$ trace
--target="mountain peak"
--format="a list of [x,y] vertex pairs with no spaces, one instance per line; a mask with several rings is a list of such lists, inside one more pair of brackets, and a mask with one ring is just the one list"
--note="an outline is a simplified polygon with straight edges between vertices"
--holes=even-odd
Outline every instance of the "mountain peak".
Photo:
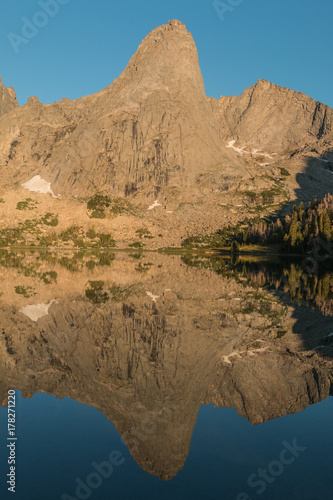
[[272,86],[273,84],[270,82],[264,79],[259,79],[256,84],[255,86],[263,87],[264,88],[268,88]]
[[170,20],[169,22],[154,29],[145,37],[132,57],[122,75],[116,80],[121,87],[128,86],[135,87],[131,93],[132,96],[140,94],[140,101],[143,94],[162,87],[173,94],[177,94],[181,91],[186,91],[187,96],[196,95],[205,96],[204,84],[200,68],[197,50],[193,37],[184,24],[177,20]]
[[169,25],[173,27],[179,27],[183,28],[187,29],[186,28],[185,24],[178,20],[174,19],[175,20],[169,20],[168,25]]
[[237,137],[241,144],[268,152],[280,153],[298,148],[331,133],[333,128],[333,111],[330,107],[323,104],[302,93],[275,84],[260,78],[257,83],[245,89],[241,96],[221,97],[214,109],[221,128],[221,132],[225,140]]

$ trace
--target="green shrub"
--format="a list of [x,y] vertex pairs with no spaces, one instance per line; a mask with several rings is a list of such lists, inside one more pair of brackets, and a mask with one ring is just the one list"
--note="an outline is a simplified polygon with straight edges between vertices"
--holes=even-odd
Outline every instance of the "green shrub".
[[244,195],[249,198],[254,199],[258,196],[257,195],[255,192],[251,191],[246,191],[245,190]]
[[29,210],[33,210],[35,209],[38,202],[29,198],[24,199],[26,200],[17,203],[16,208],[18,210],[23,210],[21,211]]
[[231,245],[231,246],[230,252],[234,254],[240,253],[239,252],[239,243],[235,240],[234,240]]
[[129,244],[129,247],[134,248],[141,248],[145,245],[143,243],[139,242],[136,242]]
[[105,292],[103,292],[104,285],[104,281],[89,281],[89,288],[86,289],[85,294],[88,300],[93,303],[96,304],[101,304],[106,303],[109,299],[109,295]]
[[111,205],[111,200],[109,196],[105,195],[100,195],[98,194],[94,196],[88,201],[87,206],[88,210],[103,210]]
[[36,295],[32,287],[28,286],[29,287],[20,286],[16,286],[15,289],[15,293],[21,295],[22,295],[26,298],[29,298],[35,295]]
[[55,227],[58,225],[58,217],[51,213],[46,213],[41,219],[41,220],[45,225]]
[[151,233],[148,229],[142,228],[137,230],[136,233],[137,236],[142,239],[142,237],[146,238],[147,239],[151,239],[155,238],[151,235]]
[[49,284],[56,283],[57,281],[57,272],[53,271],[49,271],[51,272],[46,272],[41,275],[40,277],[44,282],[45,284]]
[[72,239],[74,238],[78,238],[81,232],[81,230],[83,229],[78,226],[74,225],[63,231],[60,234],[60,238],[64,241],[74,240]]
[[87,238],[91,239],[95,239],[97,236],[97,234],[95,230],[93,229],[89,229],[86,233]]
[[89,200],[87,204],[87,209],[92,212],[91,213],[90,218],[104,219],[106,216],[105,212],[106,208],[110,207],[111,203],[111,200],[109,196],[105,195],[96,194]]
[[281,167],[280,170],[282,176],[290,176],[290,174],[288,170],[283,167]]
[[106,213],[101,210],[95,210],[91,213],[90,218],[93,219],[105,219],[106,217]]
[[280,194],[279,190],[275,188],[270,188],[272,189],[262,191],[261,194],[263,201],[267,203],[267,202],[274,201],[274,197],[279,195]]
[[125,199],[121,198],[111,198],[106,195],[97,194],[89,200],[87,204],[87,208],[90,213],[90,218],[97,218],[102,219],[106,218],[107,214],[111,215],[116,216],[124,214],[133,215],[138,215],[139,212],[138,209]]
[[114,247],[116,244],[115,240],[113,239],[111,234],[109,234],[100,233],[98,236],[100,240],[102,246],[110,247]]
[[39,245],[42,246],[49,246],[57,243],[58,241],[58,237],[56,233],[54,232],[52,232],[52,233],[46,236],[44,236],[38,237]]

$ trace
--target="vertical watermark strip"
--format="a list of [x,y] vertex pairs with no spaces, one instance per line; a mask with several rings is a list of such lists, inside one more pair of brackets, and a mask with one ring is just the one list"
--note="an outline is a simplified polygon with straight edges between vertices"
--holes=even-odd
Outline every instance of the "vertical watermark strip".
[[7,439],[8,459],[9,472],[7,473],[7,477],[8,491],[15,493],[16,491],[16,445],[17,441],[16,432],[16,397],[15,390],[10,389],[8,392],[8,435]]

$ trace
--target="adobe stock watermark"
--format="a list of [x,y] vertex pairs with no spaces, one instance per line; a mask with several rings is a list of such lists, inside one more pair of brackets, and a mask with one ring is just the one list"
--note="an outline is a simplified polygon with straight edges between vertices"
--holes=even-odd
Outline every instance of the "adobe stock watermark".
[[7,36],[15,53],[18,54],[22,45],[27,45],[39,32],[43,28],[49,23],[49,20],[56,17],[60,11],[61,6],[67,5],[72,0],[39,0],[38,4],[41,10],[36,11],[30,20],[26,17],[21,18],[22,23],[23,23],[20,34],[10,32]]
[[118,467],[125,463],[125,459],[119,451],[114,451],[109,454],[108,460],[100,463],[92,462],[91,466],[92,466],[93,471],[83,480],[77,477],[75,481],[76,482],[75,497],[68,494],[62,494],[61,500],[88,500],[93,493],[93,491],[98,489],[102,485],[103,481],[110,478],[114,471],[114,467]]
[[214,0],[213,5],[214,8],[221,22],[224,22],[225,19],[225,15],[228,13],[234,12],[238,6],[239,6],[245,1],[243,0],[227,0],[223,1],[219,0]]
[[[251,474],[248,478],[247,483],[249,487],[255,489],[255,493],[259,495],[263,494],[269,486],[276,481],[278,477],[282,475],[286,466],[293,464],[296,460],[307,448],[302,446],[299,446],[296,439],[294,439],[291,445],[286,441],[281,442],[284,448],[280,452],[278,460],[273,460],[268,464],[267,469],[263,469],[259,468],[256,473]],[[242,492],[237,495],[236,500],[251,500],[252,497],[247,492]]]

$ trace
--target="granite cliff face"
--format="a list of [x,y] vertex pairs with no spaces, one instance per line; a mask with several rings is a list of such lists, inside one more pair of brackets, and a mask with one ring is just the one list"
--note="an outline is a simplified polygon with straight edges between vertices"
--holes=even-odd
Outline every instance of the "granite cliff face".
[[[9,268],[20,261],[11,254],[9,265],[0,267],[4,293],[0,299],[0,314],[2,329],[0,336],[0,401],[5,401],[7,388],[15,387],[23,392],[24,397],[32,397],[35,392],[45,392],[61,398],[66,396],[99,409],[115,424],[134,458],[143,469],[163,479],[170,479],[182,468],[187,456],[200,404],[213,402],[217,405],[235,407],[238,412],[255,424],[283,415],[300,411],[332,394],[332,361],[322,356],[314,349],[331,330],[331,319],[315,321],[308,336],[313,346],[304,346],[301,336],[296,335],[292,306],[288,307],[266,291],[256,300],[253,288],[207,270],[187,267],[179,257],[165,257],[153,254],[137,259],[120,254],[106,266],[105,258],[100,263],[92,256],[79,260],[61,256],[61,265],[42,261],[29,254],[24,258],[24,267]],[[287,333],[281,338],[276,337],[282,324]],[[267,308],[264,315],[259,312],[263,306]],[[251,306],[252,314],[243,312]]]
[[256,148],[271,153],[283,153],[312,142],[315,142],[333,131],[333,110],[329,107],[312,99],[304,94],[281,87],[264,80],[259,80],[255,85],[246,89],[240,97],[236,96],[228,97],[221,96],[220,100],[211,99],[212,108],[219,124],[222,135],[226,140],[235,139],[242,145],[252,149]]
[[[257,212],[265,215],[294,200],[308,201],[333,191],[333,152],[332,109],[302,94],[260,80],[255,86],[245,90],[241,97],[222,97],[219,101],[207,98],[193,37],[182,23],[175,20],[153,30],[143,41],[122,74],[108,87],[96,94],[72,101],[66,98],[45,106],[32,96],[25,105],[18,107],[14,89],[6,89],[0,83],[0,200],[0,225],[11,231],[28,220],[28,215],[16,210],[17,204],[29,197],[33,200],[34,219],[43,218],[48,212],[57,215],[61,231],[75,225],[86,231],[92,228],[87,203],[96,193],[111,197],[121,209],[101,220],[92,221],[102,233],[112,233],[118,247],[126,247],[135,241],[135,232],[143,228],[152,234],[150,247],[180,246],[185,237],[212,233],[227,225],[233,225]],[[268,193],[269,202],[263,204],[262,193]],[[128,201],[133,206],[128,211]]]
[[8,115],[0,122],[2,153],[1,159],[9,167],[20,167],[25,180],[39,174],[52,183],[52,189],[56,194],[86,196],[99,191],[124,196],[144,191],[154,197],[166,188],[175,188],[184,191],[190,190],[194,198],[208,187],[223,190],[235,183],[235,178],[246,177],[247,172],[237,160],[232,157],[220,138],[214,117],[206,97],[195,44],[192,37],[183,24],[177,21],[171,21],[166,25],[157,28],[146,37],[122,74],[112,85],[99,93],[73,102],[68,100],[45,106],[32,99],[14,114]]

